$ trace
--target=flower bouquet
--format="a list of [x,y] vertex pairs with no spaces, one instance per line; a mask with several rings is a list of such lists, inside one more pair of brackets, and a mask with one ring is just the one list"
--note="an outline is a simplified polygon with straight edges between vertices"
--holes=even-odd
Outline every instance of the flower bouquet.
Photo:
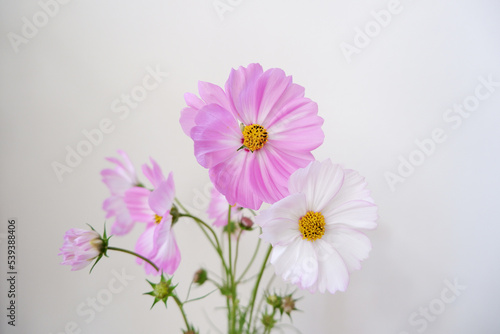
[[[86,230],[73,228],[66,233],[61,251],[64,264],[72,266],[72,270],[82,269],[93,262],[91,269],[105,256],[109,256],[111,251],[132,254],[148,275],[160,275],[153,283],[149,281],[154,304],[172,299],[179,308],[185,324],[182,333],[199,333],[199,328],[191,322],[185,306],[194,299],[181,299],[175,290],[178,283],[173,276],[181,260],[181,252],[174,233],[176,226],[188,219],[193,220],[207,239],[221,263],[221,275],[210,275],[212,268],[196,270],[192,284],[212,284],[225,300],[227,316],[227,333],[269,333],[282,321],[284,313],[291,318],[297,301],[293,293],[279,294],[258,288],[269,261],[277,275],[285,281],[312,293],[346,291],[351,271],[359,269],[361,261],[366,259],[371,249],[370,241],[362,231],[376,228],[377,210],[363,177],[353,170],[347,169],[328,160],[316,162],[311,152],[323,143],[322,119],[318,114],[317,104],[304,96],[304,88],[292,82],[292,78],[276,67],[265,72],[258,63],[231,71],[224,88],[205,82],[199,82],[199,97],[190,93],[184,94],[187,105],[181,112],[180,121],[183,131],[194,141],[194,153],[199,164],[207,169],[213,186],[211,199],[207,213],[210,223],[192,214],[175,196],[173,173],[165,174],[154,159],[142,166],[142,172],[150,184],[141,183],[126,152],[118,151],[119,157],[107,158],[114,167],[102,170],[102,179],[111,192],[103,204],[107,219],[113,219],[111,234],[118,236],[128,234],[137,223],[142,223],[144,230],[133,251],[112,246],[105,227],[102,235],[92,228]],[[252,235],[245,231],[260,230],[252,258],[243,266],[237,266],[240,239]],[[250,283],[252,287],[250,296],[241,296],[239,286]],[[255,307],[258,293],[267,304],[264,308]],[[260,261],[256,275],[248,277],[250,267]],[[259,248],[266,243],[267,248],[262,259],[258,260]]]

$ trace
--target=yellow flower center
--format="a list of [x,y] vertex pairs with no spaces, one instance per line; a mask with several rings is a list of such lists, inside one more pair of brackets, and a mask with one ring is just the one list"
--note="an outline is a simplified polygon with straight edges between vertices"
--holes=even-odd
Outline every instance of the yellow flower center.
[[255,151],[262,148],[268,139],[268,134],[266,129],[260,125],[256,124],[252,124],[244,127],[242,131],[244,139],[243,145],[251,151]]
[[155,215],[154,219],[156,224],[160,224],[160,223],[163,218],[163,217],[156,214]]
[[318,239],[321,239],[325,232],[325,218],[320,212],[316,212],[308,211],[304,216],[300,218],[299,223],[299,229],[302,235],[303,239],[307,239],[309,241],[314,241]]

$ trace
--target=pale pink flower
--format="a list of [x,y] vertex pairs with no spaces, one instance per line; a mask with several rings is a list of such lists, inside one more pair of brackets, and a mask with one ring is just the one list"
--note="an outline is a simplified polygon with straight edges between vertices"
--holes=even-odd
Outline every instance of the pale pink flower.
[[[157,163],[151,158],[152,168],[143,164],[143,171],[146,177],[150,180],[154,187],[153,192],[143,187],[135,187],[130,189],[125,192],[125,202],[133,220],[147,223],[145,230],[136,243],[135,251],[139,254],[147,258],[157,265],[163,272],[172,275],[178,267],[181,259],[180,253],[172,227],[172,217],[170,213],[173,203],[175,192],[175,187],[172,174],[171,172],[166,180]],[[139,264],[144,263],[146,273],[155,275],[159,274],[151,265],[140,259],[136,259]]]
[[327,160],[323,162],[312,162],[305,168],[297,170],[290,178],[289,183],[290,195],[276,203],[256,217],[256,223],[262,227],[261,238],[271,243],[273,247],[270,262],[274,265],[276,273],[285,280],[311,292],[327,290],[332,293],[346,290],[349,280],[349,273],[360,268],[361,261],[366,259],[371,249],[371,243],[361,229],[371,229],[376,228],[377,210],[364,179],[356,171],[344,169]]
[[103,242],[100,235],[95,230],[87,230],[72,228],[65,233],[63,246],[60,248],[60,252],[58,255],[63,255],[63,262],[60,264],[72,266],[72,271],[79,270],[87,266],[103,252]]
[[[213,225],[217,227],[221,227],[226,226],[228,222],[229,204],[224,196],[218,192],[215,188],[212,188],[211,193],[211,197],[209,205],[207,211],[209,218],[214,220]],[[235,205],[231,205],[231,220],[235,222],[239,222],[242,218],[243,214],[241,206]]]
[[259,64],[250,64],[247,68],[241,67],[237,70],[232,70],[224,90],[212,84],[199,83],[199,91],[203,101],[190,94],[185,96],[188,107],[183,110],[180,121],[184,131],[193,139],[196,159],[202,166],[209,169],[209,175],[217,190],[225,196],[228,202],[252,209],[258,209],[263,202],[274,203],[288,194],[287,183],[289,177],[297,168],[304,167],[314,159],[311,151],[323,143],[324,135],[321,129],[324,120],[317,115],[317,104],[304,96],[304,88],[292,82],[292,78],[276,67],[265,72]]
[[132,219],[124,201],[124,195],[127,190],[138,185],[139,183],[134,168],[127,155],[124,151],[118,150],[118,154],[121,154],[122,160],[112,157],[105,158],[115,165],[114,169],[105,169],[101,172],[102,180],[107,186],[112,195],[103,202],[103,208],[106,212],[106,218],[116,217],[111,229],[111,233],[117,235],[125,235],[133,228],[135,221]]

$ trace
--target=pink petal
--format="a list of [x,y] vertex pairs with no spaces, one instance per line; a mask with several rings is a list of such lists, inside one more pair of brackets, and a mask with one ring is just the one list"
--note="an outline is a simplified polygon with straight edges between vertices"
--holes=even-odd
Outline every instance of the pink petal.
[[135,174],[135,170],[133,166],[128,157],[124,151],[118,150],[118,154],[122,155],[122,160],[118,159],[114,157],[105,158],[109,161],[116,165],[114,169],[104,169],[101,173],[103,182],[107,185],[113,195],[122,195],[129,188],[137,184],[137,178]]
[[291,171],[294,168],[290,168],[281,161],[278,156],[273,155],[268,149],[262,149],[253,153],[254,157],[250,162],[249,168],[253,182],[253,187],[258,197],[262,199],[264,202],[273,203],[285,197],[289,193],[286,184]]
[[169,235],[171,231],[172,220],[172,216],[170,214],[166,214],[166,215],[162,217],[162,219],[159,224],[156,225],[154,230],[154,234],[153,241],[155,245],[154,248],[155,251],[162,245],[168,241],[169,239]]
[[153,167],[153,168],[150,167],[146,164],[143,165],[142,168],[144,174],[152,184],[154,188],[158,187],[159,183],[165,180],[165,178],[162,171],[160,167],[154,159],[150,158],[151,163]]
[[167,180],[161,182],[156,189],[152,192],[150,194],[148,201],[150,207],[157,215],[162,216],[169,212],[172,207],[175,194],[175,188],[172,171],[169,175]]
[[252,159],[254,159],[251,153],[245,152],[237,152],[241,154],[237,154],[227,161],[219,164],[209,170],[209,175],[212,182],[218,191],[225,195],[228,202],[231,204],[237,203],[243,207],[256,210],[261,207],[262,202],[252,190],[253,189],[251,176],[247,166]]
[[321,128],[325,120],[317,115],[317,104],[307,99],[302,99],[292,101],[282,113],[275,117],[271,125],[266,128],[269,134],[269,141],[273,146],[284,149],[304,151],[312,151],[321,145],[324,140],[324,134]]
[[[154,235],[155,225],[156,224],[152,223],[147,225],[145,230],[138,239],[135,248],[135,252],[151,260],[154,253]],[[145,267],[146,274],[156,274],[157,271],[147,262],[137,257],[136,261],[139,265],[144,263]]]
[[272,68],[263,73],[255,83],[255,87],[253,87],[246,92],[246,94],[251,100],[251,104],[249,107],[256,109],[257,113],[252,121],[255,123],[262,125],[270,113],[274,108],[292,81],[292,77],[286,77],[284,71],[278,68]]
[[296,108],[296,107],[306,103],[311,100],[304,98],[304,89],[303,87],[293,83],[289,83],[285,90],[268,113],[267,114],[264,120],[261,121],[261,125],[267,129],[272,128],[274,124],[281,121],[285,116]]
[[170,231],[168,235],[168,239],[162,244],[158,248],[157,253],[154,258],[155,264],[157,264],[161,270],[169,275],[174,274],[180,263],[181,259],[181,255],[175,237],[174,232]]
[[102,181],[106,184],[112,195],[123,195],[124,192],[132,186],[131,180],[129,179],[127,175],[120,171],[109,169],[105,169],[101,171]]
[[92,230],[86,230],[73,228],[67,231],[64,236],[64,241],[63,245],[60,249],[60,253],[58,255],[63,255],[63,260],[60,264],[67,265],[72,265],[72,271],[79,270],[90,264],[100,253],[100,249],[95,246],[94,242],[100,239],[100,235],[96,232]]
[[199,110],[193,108],[187,107],[183,109],[182,109],[181,113],[180,122],[182,128],[185,134],[189,136],[192,129],[196,124],[195,121],[196,116]]
[[111,233],[114,235],[124,235],[130,232],[134,225],[134,221],[131,216],[124,200],[124,196],[112,196],[105,200],[103,204],[103,208],[107,213],[106,218],[115,217],[115,221],[111,228]]
[[210,168],[226,160],[237,153],[237,149],[241,146],[242,134],[236,121],[230,112],[217,105],[212,104],[201,109],[196,118],[196,123],[200,125],[194,127],[191,132],[191,136],[194,141],[195,155],[199,163],[206,168]]
[[131,216],[134,221],[147,222],[153,221],[155,213],[149,206],[149,198],[151,191],[147,189],[140,187],[135,187],[130,189],[125,193],[124,200],[126,204]]
[[128,171],[128,175],[130,176],[131,181],[134,181],[134,183],[137,183],[135,172],[135,169],[128,156],[123,150],[117,150],[117,152],[120,156],[121,155],[123,162],[121,165],[124,170]]
[[198,84],[199,92],[202,100],[195,95],[190,93],[185,93],[185,100],[188,106],[181,111],[180,123],[184,132],[189,136],[193,127],[196,125],[195,120],[197,114],[203,107],[209,104],[216,104],[227,110],[230,110],[230,103],[224,91],[218,86],[205,82],[200,81]]
[[257,111],[254,106],[255,101],[250,99],[246,93],[248,87],[252,87],[263,73],[262,67],[258,64],[250,64],[247,68],[241,67],[237,70],[232,70],[225,86],[225,89],[231,104],[231,111],[237,119],[247,125],[251,124],[257,117]]
[[195,119],[198,112],[202,107],[207,104],[195,95],[191,93],[185,93],[184,97],[188,107],[184,108],[181,112],[180,123],[182,128],[186,135],[190,136],[191,129],[195,126]]
[[190,93],[185,93],[184,96],[186,104],[190,107],[196,110],[198,110],[202,108],[202,107],[206,105],[206,103],[199,98],[194,94]]
[[[229,204],[224,196],[213,187],[211,190],[211,197],[209,205],[207,211],[209,218],[214,220],[213,225],[219,227],[226,226],[228,222],[228,216]],[[242,218],[242,206],[236,205],[231,207],[231,221],[240,221]]]
[[273,203],[281,199],[289,194],[288,187],[288,182],[290,175],[300,167],[304,167],[313,159],[312,155],[308,152],[299,156],[300,152],[293,152],[297,155],[290,155],[285,152],[277,150],[271,145],[266,144],[262,149],[254,153],[258,159],[251,167],[254,186],[257,196],[269,203]]
[[198,89],[201,97],[205,102],[205,104],[216,104],[226,110],[230,110],[230,104],[227,96],[222,88],[216,85],[207,82],[199,81],[198,84]]

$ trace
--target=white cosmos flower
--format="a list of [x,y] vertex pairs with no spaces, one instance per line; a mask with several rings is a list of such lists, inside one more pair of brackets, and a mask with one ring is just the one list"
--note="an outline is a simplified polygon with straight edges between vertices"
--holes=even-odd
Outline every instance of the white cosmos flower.
[[298,170],[291,175],[288,184],[290,195],[277,202],[257,216],[255,222],[262,227],[262,239],[271,243],[273,247],[270,260],[277,274],[287,281],[311,292],[317,291],[334,293],[338,290],[345,291],[348,285],[350,272],[360,269],[360,262],[368,257],[372,245],[366,235],[358,230],[363,229],[372,229],[376,227],[377,207],[371,197],[365,181],[356,171],[345,169],[327,160],[322,162],[314,161],[304,168]]

